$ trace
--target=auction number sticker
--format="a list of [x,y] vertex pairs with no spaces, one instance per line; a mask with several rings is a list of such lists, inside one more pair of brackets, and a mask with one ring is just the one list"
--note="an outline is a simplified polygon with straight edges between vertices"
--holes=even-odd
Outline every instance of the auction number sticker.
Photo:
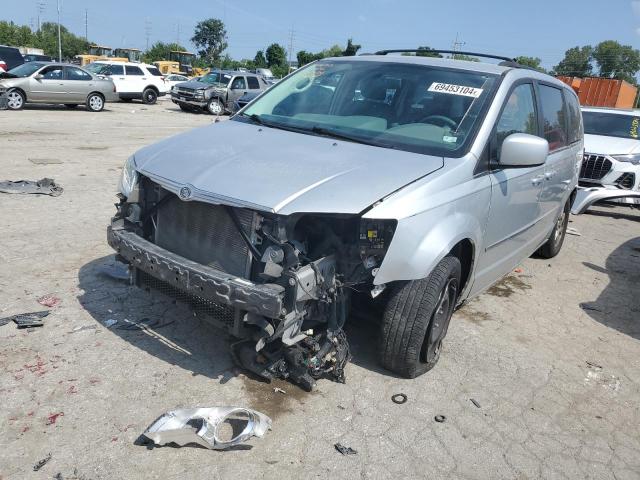
[[483,93],[483,89],[459,85],[442,83],[434,82],[428,89],[428,91],[442,93],[465,96],[468,97],[477,98]]

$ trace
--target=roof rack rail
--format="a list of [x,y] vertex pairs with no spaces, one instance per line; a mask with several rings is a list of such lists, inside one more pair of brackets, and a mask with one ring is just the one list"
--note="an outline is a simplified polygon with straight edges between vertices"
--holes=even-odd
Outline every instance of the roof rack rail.
[[[393,49],[389,50],[382,50],[375,53],[377,55],[386,55],[390,53],[412,53],[425,52],[430,53],[460,55],[472,56],[486,58],[501,60],[510,64],[518,65],[516,59],[503,56],[471,52],[448,50],[424,49]],[[513,66],[515,65],[508,65]]]

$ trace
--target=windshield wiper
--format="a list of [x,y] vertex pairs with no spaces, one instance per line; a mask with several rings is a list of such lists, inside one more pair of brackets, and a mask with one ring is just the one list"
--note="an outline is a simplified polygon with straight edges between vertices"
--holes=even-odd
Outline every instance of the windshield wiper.
[[316,125],[312,127],[309,131],[316,134],[333,138],[368,145],[375,146],[379,146],[389,148],[395,148],[391,145],[383,144],[376,142],[369,141],[353,136],[330,129],[322,127]]

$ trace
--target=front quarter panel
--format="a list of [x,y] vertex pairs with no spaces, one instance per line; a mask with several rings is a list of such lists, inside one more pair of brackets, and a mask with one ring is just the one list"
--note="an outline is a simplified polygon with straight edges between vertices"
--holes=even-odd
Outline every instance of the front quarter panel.
[[[445,160],[445,167],[397,193],[370,210],[364,217],[380,219],[398,219],[398,224],[393,239],[374,282],[377,285],[400,280],[412,280],[425,278],[437,264],[460,241],[468,239],[474,247],[474,265],[483,246],[483,231],[490,207],[491,183],[488,175],[472,175],[476,160],[472,154],[462,159],[451,159]],[[472,283],[470,277],[467,287]]]

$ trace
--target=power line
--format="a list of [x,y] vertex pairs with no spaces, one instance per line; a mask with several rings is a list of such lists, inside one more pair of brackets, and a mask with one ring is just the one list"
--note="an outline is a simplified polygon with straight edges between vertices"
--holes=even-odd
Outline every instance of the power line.
[[[460,41],[459,40],[459,35],[457,31],[456,33],[456,37],[452,45],[452,49],[454,52],[460,51],[465,44],[466,46],[466,42]],[[452,56],[453,59],[456,59],[456,54],[454,53]]]

